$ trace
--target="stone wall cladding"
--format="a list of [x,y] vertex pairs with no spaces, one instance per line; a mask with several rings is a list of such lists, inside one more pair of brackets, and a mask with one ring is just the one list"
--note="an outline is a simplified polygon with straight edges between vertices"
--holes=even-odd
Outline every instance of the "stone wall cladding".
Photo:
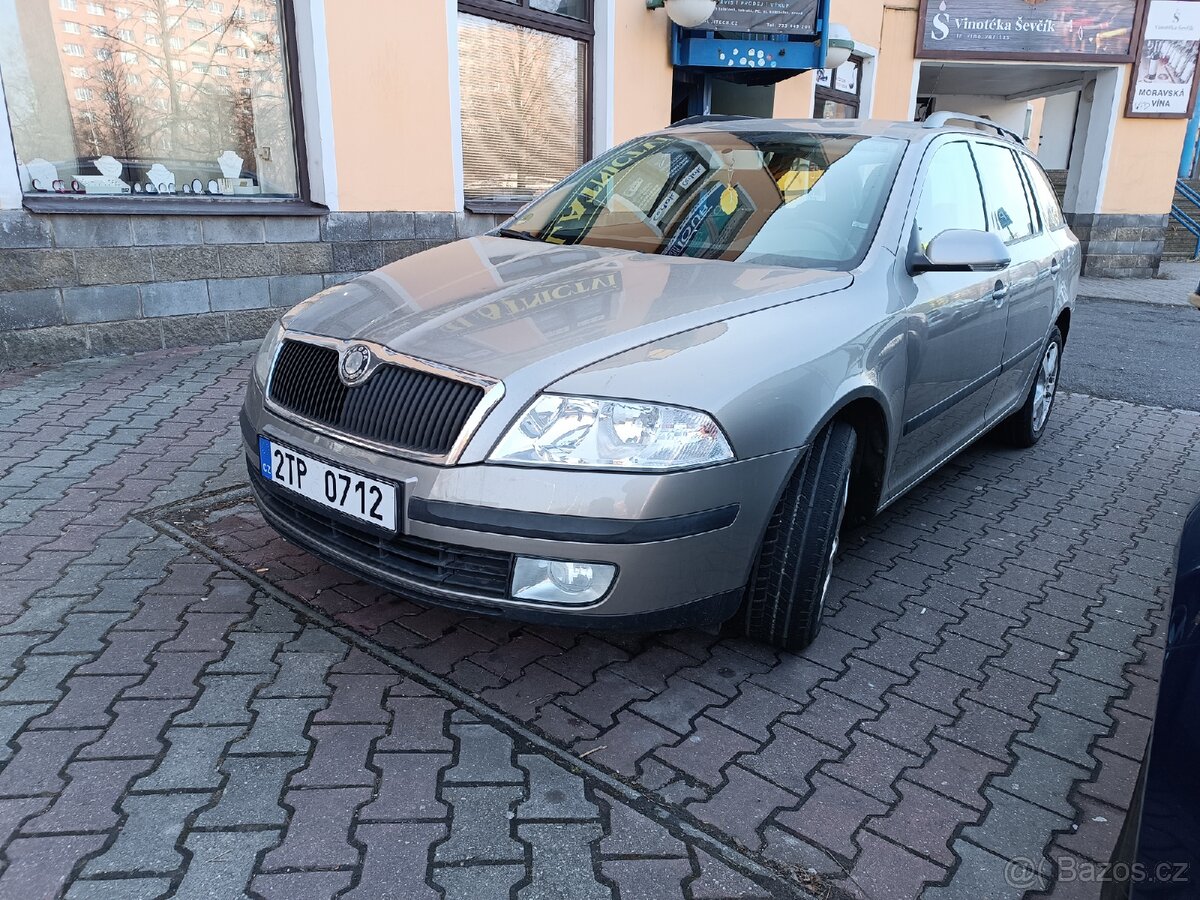
[[1165,215],[1113,214],[1069,215],[1068,219],[1072,229],[1081,243],[1083,254],[1083,275],[1088,276],[1121,278],[1157,276],[1163,255],[1169,217]]
[[0,211],[0,370],[117,353],[246,339],[263,335],[284,309],[325,288],[447,241],[479,234],[495,226],[503,217],[465,213],[335,212],[323,216],[37,215],[24,210]]

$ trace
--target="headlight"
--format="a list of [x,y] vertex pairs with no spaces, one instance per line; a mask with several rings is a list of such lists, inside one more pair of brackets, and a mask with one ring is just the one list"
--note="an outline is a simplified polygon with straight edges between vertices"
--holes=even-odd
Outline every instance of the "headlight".
[[282,323],[277,321],[269,330],[258,352],[255,363],[255,374],[259,385],[265,387],[270,374],[270,370],[276,353],[281,342],[284,331]]
[[664,470],[687,468],[733,460],[732,449],[718,425],[706,414],[693,410],[648,403],[543,394],[535,400],[503,437],[490,456],[489,460],[560,466]]

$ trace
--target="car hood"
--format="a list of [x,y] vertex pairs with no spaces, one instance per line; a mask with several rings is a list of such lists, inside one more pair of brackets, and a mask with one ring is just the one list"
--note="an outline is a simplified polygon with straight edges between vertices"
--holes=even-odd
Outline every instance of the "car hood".
[[845,288],[853,282],[847,273],[660,256],[615,249],[558,245],[482,235],[444,245],[396,262],[325,291],[294,309],[284,320],[289,330],[343,339],[369,340],[399,352],[503,380],[522,368],[544,369],[544,384],[571,371],[648,342],[759,309]]

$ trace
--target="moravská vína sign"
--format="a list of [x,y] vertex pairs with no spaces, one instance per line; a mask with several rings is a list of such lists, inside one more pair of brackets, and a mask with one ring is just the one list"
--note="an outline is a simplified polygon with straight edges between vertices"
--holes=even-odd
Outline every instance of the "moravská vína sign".
[[1138,0],[922,0],[917,55],[928,58],[951,58],[1036,59],[1047,54],[1064,55],[1080,60],[1129,61],[1133,52],[1132,44]]

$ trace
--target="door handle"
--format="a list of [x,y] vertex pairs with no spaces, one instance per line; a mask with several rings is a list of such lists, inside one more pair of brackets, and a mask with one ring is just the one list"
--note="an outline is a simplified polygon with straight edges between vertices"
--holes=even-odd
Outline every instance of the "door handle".
[[1009,287],[1002,282],[997,281],[991,296],[996,303],[999,306],[1009,294]]
[[1061,265],[1059,261],[1054,257],[1051,262],[1049,270],[1051,275],[1057,275],[1061,269]]

